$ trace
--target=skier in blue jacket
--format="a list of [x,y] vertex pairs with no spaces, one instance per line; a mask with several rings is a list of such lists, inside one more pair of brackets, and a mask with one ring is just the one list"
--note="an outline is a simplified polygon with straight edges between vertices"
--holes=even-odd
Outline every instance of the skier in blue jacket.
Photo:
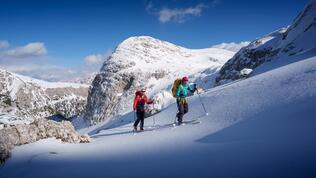
[[196,90],[196,84],[195,84],[192,86],[191,87],[188,83],[188,76],[187,78],[186,76],[182,78],[182,81],[180,85],[178,86],[176,94],[177,100],[178,111],[177,115],[178,121],[178,125],[182,124],[183,120],[183,116],[188,112],[188,104],[186,100],[186,98],[189,92],[194,93]]

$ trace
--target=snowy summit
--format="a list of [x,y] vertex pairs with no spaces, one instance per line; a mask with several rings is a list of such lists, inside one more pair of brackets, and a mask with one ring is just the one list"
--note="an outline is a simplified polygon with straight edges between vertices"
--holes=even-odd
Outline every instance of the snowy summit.
[[[225,62],[233,56],[234,52],[222,49],[215,48],[197,49],[189,49],[172,44],[168,42],[159,40],[148,36],[141,36],[139,37],[130,37],[119,44],[112,54],[104,63],[100,71],[96,76],[92,84],[92,88],[88,97],[87,110],[85,120],[92,124],[105,120],[109,120],[114,114],[124,114],[132,109],[130,104],[132,101],[135,90],[140,87],[146,87],[150,91],[150,95],[158,94],[158,92],[163,93],[165,99],[170,97],[170,88],[175,78],[189,75],[192,81],[199,80],[201,86],[208,88],[214,84],[212,78]],[[117,96],[118,93],[122,93],[122,96]]]

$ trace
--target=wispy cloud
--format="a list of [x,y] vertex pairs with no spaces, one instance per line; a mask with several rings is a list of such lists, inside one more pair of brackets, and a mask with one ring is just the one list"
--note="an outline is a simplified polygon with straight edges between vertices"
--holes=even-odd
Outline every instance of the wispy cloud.
[[104,61],[104,59],[103,55],[99,54],[91,54],[93,55],[89,55],[84,58],[84,60],[85,64],[89,65],[93,65],[100,64]]
[[48,63],[49,58],[47,55],[47,50],[44,43],[40,42],[32,42],[27,44],[23,46],[13,47],[9,48],[9,43],[3,42],[3,49],[8,48],[0,51],[0,68],[16,73],[45,80],[56,81],[63,78],[69,74],[69,69],[51,64]]
[[112,52],[112,50],[108,50],[102,54],[94,54],[86,56],[83,60],[82,64],[78,66],[74,66],[70,68],[62,65],[54,65],[55,58],[51,57],[47,55],[47,50],[44,43],[38,42],[30,43],[23,46],[9,48],[9,46],[5,47],[9,49],[4,49],[0,51],[0,68],[16,73],[32,77],[39,79],[50,81],[73,81],[73,79],[83,78],[91,75],[96,73],[100,68],[102,64]]
[[[154,0],[150,0],[145,2],[145,10],[146,10],[148,14],[157,16],[158,20],[161,24],[165,24],[169,22],[182,23],[183,23],[192,18],[201,16],[203,11],[207,8],[212,7],[210,8],[215,8],[219,3],[220,5],[221,0],[212,0],[208,2],[204,3],[197,4],[193,6],[189,7],[177,7],[171,8],[165,5],[160,5],[159,7],[159,2],[154,3]],[[179,5],[178,1],[176,5]]]
[[47,50],[44,44],[45,43],[37,42],[33,42],[35,43],[30,43],[24,46],[13,48],[15,49],[8,50],[3,52],[2,54],[8,56],[8,57],[21,58],[34,57],[43,56],[47,54]]
[[9,46],[9,42],[5,40],[0,40],[0,49],[8,48]]
[[178,23],[182,23],[186,21],[189,18],[193,16],[194,17],[201,16],[202,10],[207,7],[207,6],[203,4],[199,4],[194,7],[185,8],[179,9],[172,9],[164,7],[159,12],[159,21],[162,23],[166,23],[170,21],[173,21]]
[[47,52],[47,50],[44,44],[44,43],[39,42],[29,43],[23,46],[17,47],[13,47],[9,48],[9,44],[5,42],[4,41],[3,46],[10,49],[1,50],[0,53],[0,67],[14,72],[29,72],[33,70],[43,69],[44,64]]
[[93,54],[89,55],[84,58],[84,62],[85,64],[90,66],[93,65],[98,65],[99,68],[101,63],[102,64],[111,54],[112,52],[112,50],[111,49],[107,50],[104,54]]

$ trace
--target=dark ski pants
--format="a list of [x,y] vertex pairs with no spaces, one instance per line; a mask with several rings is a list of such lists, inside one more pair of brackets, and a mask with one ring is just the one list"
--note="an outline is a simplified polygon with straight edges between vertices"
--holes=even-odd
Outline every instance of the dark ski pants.
[[139,123],[140,121],[140,129],[143,129],[144,123],[145,112],[143,111],[137,111],[136,114],[137,118],[135,122],[134,123],[134,128],[135,126],[136,128]]
[[183,120],[184,113],[185,115],[188,111],[188,104],[185,99],[177,99],[178,112],[177,114],[178,122],[180,122],[180,124]]

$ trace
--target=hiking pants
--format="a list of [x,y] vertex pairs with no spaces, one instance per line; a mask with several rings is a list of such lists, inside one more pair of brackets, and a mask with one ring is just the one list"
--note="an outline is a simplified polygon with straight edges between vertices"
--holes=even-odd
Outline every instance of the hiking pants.
[[140,121],[140,129],[143,129],[144,123],[145,112],[143,111],[138,111],[137,109],[136,114],[137,118],[134,124],[134,128],[135,126],[136,128]]
[[177,114],[178,122],[182,122],[183,120],[184,113],[185,115],[188,111],[188,103],[187,103],[185,98],[178,98],[177,100],[178,112]]

